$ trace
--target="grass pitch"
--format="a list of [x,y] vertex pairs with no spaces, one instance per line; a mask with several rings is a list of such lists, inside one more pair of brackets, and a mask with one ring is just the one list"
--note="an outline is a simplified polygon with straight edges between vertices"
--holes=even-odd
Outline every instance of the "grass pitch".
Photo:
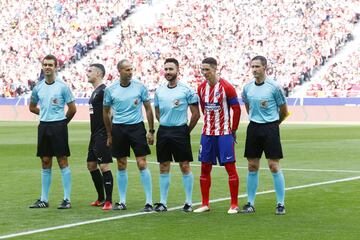
[[[105,211],[87,205],[97,197],[86,164],[87,149],[89,134],[89,123],[71,123],[69,127],[71,155],[69,160],[72,173],[72,210],[60,210],[56,208],[63,196],[60,173],[55,160],[53,166],[53,179],[50,194],[50,209],[29,209],[28,206],[40,196],[40,160],[35,156],[36,146],[37,122],[0,122],[0,184],[1,188],[0,223],[0,239],[12,236],[16,239],[178,239],[338,239],[360,239],[360,208],[359,199],[360,177],[360,126],[342,125],[304,125],[282,124],[281,129],[285,159],[281,162],[286,181],[286,206],[287,214],[283,216],[275,216],[275,194],[265,192],[273,189],[273,181],[264,158],[261,163],[260,183],[256,200],[256,213],[251,215],[228,215],[229,195],[226,171],[220,167],[213,168],[212,176],[211,199],[218,201],[211,203],[211,212],[200,214],[186,214],[177,209],[184,203],[184,194],[179,167],[173,163],[171,173],[171,182],[168,203],[169,211],[164,213],[139,214],[145,200],[136,164],[130,160],[128,166],[129,178],[127,211]],[[244,142],[246,125],[242,124],[238,133],[238,143],[236,147],[238,173],[240,178],[239,201],[241,205],[245,203],[246,177],[246,161],[243,157]],[[148,157],[149,165],[153,180],[153,202],[159,201],[158,172],[155,156],[155,148],[151,146],[152,154]],[[200,168],[198,162],[194,161],[192,168],[195,178],[193,202],[198,204],[201,199],[199,185]],[[197,159],[201,125],[192,132],[193,157]],[[113,197],[114,201],[118,200],[117,186],[115,183]],[[112,164],[112,173],[116,175],[116,164]],[[101,219],[108,221],[93,223],[87,222]],[[52,227],[65,227],[57,230],[47,229]],[[31,233],[42,228],[43,232]],[[329,183],[322,185],[311,185],[325,182]],[[65,224],[80,225],[71,227]],[[337,182],[342,179],[349,181]]]

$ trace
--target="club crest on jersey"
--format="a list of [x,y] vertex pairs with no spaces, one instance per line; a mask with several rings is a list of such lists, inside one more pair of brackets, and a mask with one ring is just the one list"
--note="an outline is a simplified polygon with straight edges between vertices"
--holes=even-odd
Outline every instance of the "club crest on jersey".
[[173,104],[174,102],[174,107],[178,107],[180,105],[180,101],[178,99],[174,100]]
[[137,99],[135,99],[134,104],[136,107],[139,103],[139,100]]
[[261,100],[260,102],[260,106],[263,108],[267,108],[268,106],[268,101],[264,100]]
[[216,92],[215,93],[215,97],[219,97],[220,94],[222,94],[218,91]]

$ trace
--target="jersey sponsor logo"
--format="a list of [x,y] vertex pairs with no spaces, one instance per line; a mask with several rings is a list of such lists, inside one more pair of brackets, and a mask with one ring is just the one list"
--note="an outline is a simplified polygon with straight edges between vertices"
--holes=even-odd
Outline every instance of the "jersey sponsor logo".
[[221,108],[220,104],[218,103],[205,103],[205,110],[208,111],[219,111]]

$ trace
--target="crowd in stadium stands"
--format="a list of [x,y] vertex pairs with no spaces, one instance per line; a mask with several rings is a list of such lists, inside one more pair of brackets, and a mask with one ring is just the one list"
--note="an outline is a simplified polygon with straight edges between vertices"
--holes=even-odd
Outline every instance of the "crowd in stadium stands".
[[125,17],[129,10],[131,4],[129,0],[106,1],[84,0],[71,1],[65,0],[39,0],[35,1],[5,0],[1,0],[0,25],[0,46],[1,50],[0,55],[1,60],[0,69],[0,96],[7,97],[11,97],[18,96],[30,90],[39,77],[40,61],[46,54],[50,53],[55,54],[58,58],[60,69],[64,68],[70,63],[74,63],[81,58],[90,50],[100,44],[102,36],[107,30],[115,25],[121,17]]
[[[152,93],[163,79],[162,67],[164,59],[170,56],[180,60],[182,79],[195,87],[200,83],[201,77],[199,66],[202,59],[206,56],[215,57],[219,62],[221,75],[234,84],[240,93],[244,83],[250,79],[249,59],[260,53],[268,58],[270,66],[268,74],[278,81],[284,88],[287,94],[309,80],[314,72],[330,58],[334,56],[344,44],[352,39],[351,33],[355,24],[359,19],[359,15],[356,11],[357,0],[300,1],[274,0],[243,1],[225,0],[208,1],[202,0],[192,0],[186,1],[174,0],[169,2],[165,10],[158,13],[154,23],[138,24],[138,19],[129,18],[119,24],[121,32],[116,43],[101,42],[101,46],[87,53],[86,60],[72,64],[65,64],[60,73],[64,81],[71,85],[76,97],[88,97],[91,90],[85,75],[85,69],[89,63],[99,62],[105,65],[107,70],[106,79],[108,84],[117,77],[116,63],[121,59],[127,58],[133,61],[137,77],[144,81]],[[16,96],[18,92],[27,91],[36,80],[38,73],[33,69],[40,69],[39,60],[45,53],[53,53],[65,62],[70,62],[82,57],[86,49],[99,44],[102,32],[117,20],[111,4],[104,0],[101,6],[94,1],[59,1],[37,1],[19,6],[11,1],[5,1],[6,11],[1,11],[1,17],[7,21],[1,23],[1,62],[5,61],[5,68],[1,63],[0,79],[1,89],[8,88],[9,92],[3,91],[0,95]],[[344,88],[348,83],[344,80],[336,79],[336,75],[346,71],[334,66],[333,73],[329,73],[329,82],[336,81],[340,88]],[[22,85],[22,89],[18,91],[18,85]],[[353,58],[360,54],[356,51]],[[348,64],[345,68],[352,67]]]
[[305,94],[310,97],[360,97],[360,48],[359,46],[351,52],[346,58],[338,61],[330,66],[328,70],[319,82],[310,85],[310,87]]

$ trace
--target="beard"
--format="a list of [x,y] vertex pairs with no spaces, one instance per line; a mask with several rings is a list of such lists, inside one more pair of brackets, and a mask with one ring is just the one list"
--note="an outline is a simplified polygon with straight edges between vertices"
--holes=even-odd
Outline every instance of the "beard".
[[177,74],[173,75],[167,75],[165,76],[166,78],[169,82],[173,81],[177,79]]

